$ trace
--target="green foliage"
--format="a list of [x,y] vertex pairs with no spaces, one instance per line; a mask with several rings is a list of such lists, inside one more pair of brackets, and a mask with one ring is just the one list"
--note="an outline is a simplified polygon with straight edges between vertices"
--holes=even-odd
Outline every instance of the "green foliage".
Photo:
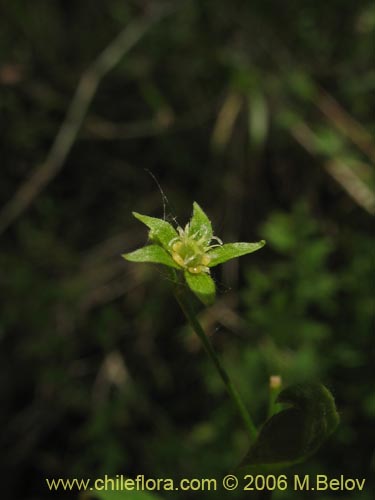
[[270,417],[262,426],[256,441],[251,446],[239,469],[240,473],[262,473],[278,471],[304,460],[316,452],[328,436],[334,431],[338,424],[339,418],[332,395],[323,385],[310,383],[291,386],[283,390],[276,399],[276,403],[288,404],[287,408]]
[[[268,410],[268,376],[281,374],[284,385],[319,378],[333,390],[341,418],[340,426],[321,451],[296,468],[306,474],[369,476],[374,414],[373,377],[373,230],[370,212],[374,200],[373,137],[375,122],[369,99],[375,89],[373,61],[374,4],[369,0],[282,2],[175,1],[176,9],[145,33],[114,70],[101,81],[73,147],[52,181],[44,186],[27,211],[1,237],[0,262],[0,360],[2,497],[50,499],[44,477],[95,477],[142,473],[149,477],[224,476],[248,450],[247,437],[221,383],[171,301],[170,280],[146,265],[136,266],[118,257],[144,245],[145,233],[128,214],[132,208],[160,217],[163,200],[145,168],[154,173],[167,197],[166,220],[184,220],[193,199],[201,200],[224,241],[255,241],[267,238],[267,248],[253,259],[241,259],[210,270],[219,292],[217,304],[199,316],[257,424],[265,420]],[[25,198],[33,189],[32,168],[44,163],[84,71],[125,26],[132,28],[166,3],[161,0],[149,2],[115,0],[67,2],[14,0],[2,3],[2,34],[0,38],[1,138],[0,211],[26,180]],[[282,500],[308,500],[313,493],[287,491]],[[350,493],[350,500],[370,500],[371,492]],[[175,500],[187,500],[187,495],[175,491]],[[335,177],[329,167],[339,164]],[[233,491],[231,500],[244,496]]]
[[[319,384],[301,384],[288,387],[281,392],[274,404],[286,403],[292,406],[273,415],[263,424],[259,435],[240,397],[216,354],[181,288],[175,294],[187,319],[202,342],[213,364],[225,385],[247,428],[252,442],[250,449],[241,466],[242,473],[278,470],[303,461],[315,452],[338,425],[339,420],[333,397],[327,388]],[[211,224],[205,213],[195,202],[191,221],[186,225],[185,230],[178,228],[179,237],[169,240],[163,233],[166,228],[166,234],[170,229],[159,226],[155,219],[136,216],[150,227],[160,241],[164,240],[163,247],[170,252],[176,262],[194,262],[195,255],[190,255],[190,250],[202,252],[202,263],[204,257],[211,266],[258,249],[265,244],[264,240],[257,244],[244,243],[222,244],[210,246],[213,235]],[[187,267],[184,272],[186,282],[191,291],[206,305],[213,304],[215,296],[215,283],[198,262],[189,264],[200,267]],[[282,228],[281,236],[277,229],[283,223],[287,224],[288,220],[281,215],[278,223],[268,223],[268,232],[284,251],[294,247],[292,234],[288,239],[287,227]],[[142,262],[142,254],[147,262],[169,263],[166,259],[158,259],[153,246],[136,251],[137,259],[132,253],[130,261]],[[174,285],[178,286],[177,278]],[[211,260],[212,251],[214,255]]]
[[[309,216],[305,204],[295,206],[293,214],[277,213],[270,216],[263,229],[263,234],[267,237],[270,247],[276,250],[281,258],[270,264],[270,268],[266,271],[259,268],[252,268],[247,275],[249,285],[243,299],[248,303],[250,324],[268,335],[274,345],[291,347],[299,345],[301,355],[311,349],[312,343],[324,341],[331,333],[326,321],[319,320],[319,317],[330,318],[336,309],[335,294],[339,285],[328,266],[329,258],[334,248],[329,237],[320,234],[316,222]],[[305,370],[305,377],[313,377],[317,375],[315,368],[317,360],[311,363],[311,371]],[[318,310],[321,314],[310,317],[312,308]]]

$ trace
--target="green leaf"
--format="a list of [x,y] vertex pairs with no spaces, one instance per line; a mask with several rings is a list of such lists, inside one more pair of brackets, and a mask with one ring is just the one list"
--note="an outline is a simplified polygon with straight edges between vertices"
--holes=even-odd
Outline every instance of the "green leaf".
[[330,434],[334,431],[338,424],[339,418],[332,395],[326,387],[317,383],[299,384],[287,388],[280,393],[276,401],[278,403],[284,403],[291,406],[270,417],[262,427],[256,440],[252,445],[248,453],[239,468],[240,473],[258,473],[279,470],[304,460],[316,451]]
[[197,233],[198,238],[201,237],[205,237],[208,242],[212,239],[213,233],[212,226],[210,221],[208,217],[202,209],[198,204],[199,203],[193,202],[193,213],[192,217],[190,221],[190,235]]
[[241,242],[224,244],[224,245],[216,247],[208,252],[210,259],[208,266],[212,267],[227,261],[231,259],[239,257],[258,250],[264,246],[266,242],[263,240],[255,243],[249,243]]
[[150,245],[126,254],[123,254],[122,257],[127,260],[133,262],[147,262],[161,264],[178,269],[181,269],[174,261],[168,253],[161,246],[157,245]]
[[189,287],[196,296],[206,305],[210,305],[214,302],[215,298],[216,289],[215,284],[212,278],[207,274],[203,273],[197,274],[193,274],[185,270],[184,276]]
[[150,238],[156,242],[160,242],[164,248],[168,249],[170,241],[174,238],[178,236],[176,231],[171,224],[162,219],[152,217],[133,212],[134,217],[144,223],[150,230]]

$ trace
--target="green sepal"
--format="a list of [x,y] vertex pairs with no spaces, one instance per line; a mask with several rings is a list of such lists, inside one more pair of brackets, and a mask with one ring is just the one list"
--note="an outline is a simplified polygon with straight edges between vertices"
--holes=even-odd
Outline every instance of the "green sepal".
[[126,254],[123,254],[122,257],[127,260],[133,262],[145,262],[161,264],[177,269],[181,269],[174,261],[170,255],[159,245],[150,245]]
[[177,237],[178,235],[176,231],[171,224],[166,221],[162,219],[152,217],[133,212],[134,217],[146,225],[150,230],[150,239],[157,243],[161,242],[160,243],[165,249],[169,248],[170,241]]
[[231,259],[239,257],[253,252],[262,248],[266,244],[265,240],[261,240],[261,241],[253,243],[240,242],[224,244],[224,245],[216,247],[209,251],[208,254],[211,259],[207,267],[212,267],[227,261]]
[[202,303],[206,305],[210,305],[214,303],[216,292],[216,288],[215,284],[213,280],[208,274],[204,273],[197,274],[193,274],[188,271],[184,272],[185,279],[188,285],[191,290],[199,299]]
[[189,231],[190,235],[198,234],[197,235],[196,239],[203,237],[205,238],[207,242],[211,241],[213,234],[212,226],[210,220],[206,214],[198,204],[199,203],[193,202],[193,214],[189,224],[190,229]]
[[263,425],[256,440],[251,446],[247,454],[237,470],[241,473],[262,473],[280,470],[305,460],[317,450],[328,436],[334,431],[339,422],[339,418],[332,395],[328,389],[322,385],[317,383],[308,384],[298,384],[287,388],[280,393],[275,402],[290,405],[290,406],[269,418]]

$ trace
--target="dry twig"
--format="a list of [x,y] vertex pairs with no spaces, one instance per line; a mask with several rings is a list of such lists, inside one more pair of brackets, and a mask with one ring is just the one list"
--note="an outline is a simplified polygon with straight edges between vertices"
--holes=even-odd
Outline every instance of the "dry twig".
[[372,162],[375,162],[375,147],[370,133],[352,116],[343,108],[334,97],[322,89],[319,89],[319,93],[318,97],[314,102],[315,104],[326,117],[335,125],[338,130],[349,138],[363,153],[367,155]]
[[64,120],[60,128],[44,163],[36,167],[31,173],[29,178],[23,182],[9,202],[5,205],[0,213],[0,234],[4,232],[30,205],[47,184],[56,176],[63,166],[66,159],[71,150],[96,91],[101,81],[119,62],[130,49],[158,22],[164,17],[173,11],[170,7],[159,12],[146,19],[135,21],[120,32],[118,36],[103,50],[82,75],[80,79]]
[[[375,215],[375,194],[367,185],[365,181],[361,177],[355,173],[353,169],[340,159],[336,159],[323,164],[326,170],[336,182],[338,182],[341,186],[350,196],[355,202],[371,215]],[[315,133],[306,123],[301,122],[290,130],[290,131],[295,140],[307,151],[313,156],[318,155],[316,144],[317,140]],[[362,168],[365,168],[365,164],[362,164]],[[367,164],[367,170],[371,169]]]

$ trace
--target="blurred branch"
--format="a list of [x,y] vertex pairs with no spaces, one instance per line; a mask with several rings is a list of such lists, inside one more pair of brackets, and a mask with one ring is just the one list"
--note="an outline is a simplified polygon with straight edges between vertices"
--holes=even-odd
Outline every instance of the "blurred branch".
[[138,244],[142,244],[141,236],[134,232],[132,233],[129,231],[113,235],[109,238],[103,241],[86,251],[86,254],[81,261],[81,267],[84,269],[93,268],[98,264],[106,260],[118,257],[128,249],[134,247]]
[[320,89],[318,97],[314,102],[323,114],[335,125],[337,129],[349,138],[354,144],[374,162],[375,162],[375,149],[371,135],[363,126],[344,110],[341,106],[332,96],[322,89]]
[[368,212],[373,215],[375,215],[375,195],[361,179],[354,173],[353,169],[341,161],[333,160],[324,166],[329,173],[347,192],[354,200]]
[[211,138],[212,147],[216,150],[222,150],[228,142],[233,130],[234,125],[242,106],[242,98],[237,94],[229,93],[226,97],[218,115]]
[[143,284],[143,278],[139,276],[131,277],[128,275],[123,274],[118,278],[104,284],[95,286],[95,287],[83,294],[79,307],[80,314],[85,314],[90,310],[101,305],[107,304],[119,298],[124,296]]
[[312,104],[317,107],[340,132],[345,135],[373,162],[375,162],[375,149],[373,139],[371,135],[360,122],[355,119],[337,100],[317,83],[311,75],[307,75],[307,70],[300,68],[291,50],[287,46],[280,37],[276,35],[275,31],[257,17],[257,26],[266,35],[265,39],[272,42],[273,50],[271,51],[261,38],[256,39],[258,44],[283,75],[288,76],[288,73],[299,70],[308,77],[313,91],[310,97]]
[[[375,215],[375,194],[362,179],[359,175],[357,175],[351,167],[344,163],[342,159],[335,159],[325,163],[324,167],[327,171],[342,187],[358,205],[372,215]],[[301,122],[290,129],[292,135],[298,143],[312,155],[317,157],[318,153],[316,145],[317,139],[314,133],[306,123]],[[368,170],[371,168],[367,165]],[[361,167],[364,168],[364,163]]]
[[88,133],[83,139],[90,139],[93,137],[97,140],[123,140],[153,136],[189,129],[201,125],[207,121],[212,113],[214,105],[208,105],[205,107],[200,107],[198,111],[194,110],[176,118],[172,109],[162,108],[156,113],[156,116],[147,120],[142,120],[126,123],[115,123],[97,116],[89,116],[85,125],[85,129]]
[[87,137],[102,140],[117,140],[132,139],[142,137],[154,136],[165,132],[173,122],[173,116],[171,116],[162,121],[151,119],[128,123],[113,123],[113,122],[95,117],[88,120],[85,128],[89,134]]
[[81,265],[79,270],[75,274],[64,279],[61,285],[68,293],[78,291],[78,296],[79,310],[81,314],[86,312],[97,305],[108,303],[114,300],[135,288],[142,282],[143,276],[141,271],[137,272],[135,271],[129,272],[127,264],[122,258],[120,254],[132,247],[141,244],[142,238],[140,234],[134,232],[131,234],[125,232],[111,237],[89,250],[81,260]]
[[174,10],[169,8],[160,11],[145,19],[135,21],[122,30],[118,36],[103,50],[82,75],[80,79],[64,120],[57,134],[45,161],[31,172],[30,176],[18,189],[11,200],[5,205],[0,213],[0,234],[6,230],[28,207],[49,182],[56,176],[61,169],[75,141],[92,100],[101,81],[119,62],[130,49],[158,22]]

